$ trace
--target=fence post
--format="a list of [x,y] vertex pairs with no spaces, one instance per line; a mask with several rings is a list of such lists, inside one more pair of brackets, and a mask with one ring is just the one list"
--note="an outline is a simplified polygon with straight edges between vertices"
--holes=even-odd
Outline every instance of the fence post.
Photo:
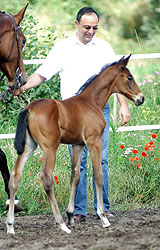
[[114,100],[113,113],[113,121],[114,127],[116,127],[117,119],[117,100],[118,102],[117,96],[118,95],[114,94]]

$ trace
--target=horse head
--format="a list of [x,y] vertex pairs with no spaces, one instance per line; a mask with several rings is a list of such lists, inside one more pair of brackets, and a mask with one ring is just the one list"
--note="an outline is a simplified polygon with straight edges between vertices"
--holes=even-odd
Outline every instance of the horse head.
[[128,68],[126,67],[131,56],[131,53],[127,58],[123,57],[119,60],[116,66],[118,67],[119,73],[118,77],[115,79],[114,86],[114,91],[116,92],[124,95],[129,99],[134,102],[136,106],[143,104],[144,100],[144,96],[135,81],[134,78]]
[[22,55],[22,51],[26,41],[26,39],[21,29],[20,24],[24,16],[28,4],[23,8],[15,15],[6,14],[3,12],[0,13],[0,67],[0,71],[2,71],[3,75],[7,77],[8,81],[8,87],[13,88],[14,88],[16,84],[24,85],[27,81],[27,77],[24,66]]

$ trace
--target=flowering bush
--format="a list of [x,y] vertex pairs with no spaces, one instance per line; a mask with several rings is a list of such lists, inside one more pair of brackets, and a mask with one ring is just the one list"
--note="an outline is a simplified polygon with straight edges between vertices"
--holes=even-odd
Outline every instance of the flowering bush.
[[128,182],[127,184],[129,189],[128,190],[128,197],[130,200],[133,196],[135,200],[140,200],[143,202],[150,200],[154,197],[155,193],[155,192],[159,192],[160,188],[160,155],[159,138],[158,134],[152,134],[151,136],[151,140],[144,145],[142,145],[132,148],[128,148],[124,143],[120,145],[121,155],[122,156],[124,160],[122,164],[125,164],[124,168],[124,172],[127,172],[129,175]]

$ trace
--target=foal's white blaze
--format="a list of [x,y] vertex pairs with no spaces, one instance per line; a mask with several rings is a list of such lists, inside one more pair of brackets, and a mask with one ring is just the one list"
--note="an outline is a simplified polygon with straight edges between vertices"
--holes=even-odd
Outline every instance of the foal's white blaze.
[[61,229],[67,233],[71,233],[71,230],[64,224],[66,223],[61,223],[63,224],[60,224]]

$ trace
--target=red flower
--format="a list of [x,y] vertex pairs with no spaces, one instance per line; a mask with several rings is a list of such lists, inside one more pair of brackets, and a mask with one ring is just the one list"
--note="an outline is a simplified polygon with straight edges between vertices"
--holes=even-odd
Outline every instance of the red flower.
[[32,175],[32,173],[28,171],[28,175]]
[[43,162],[44,160],[43,156],[40,161]]
[[120,145],[120,148],[123,149],[124,149],[125,146],[124,145]]
[[133,149],[132,151],[135,155],[136,153],[137,155],[138,151],[137,149]]
[[160,160],[156,157],[153,158],[158,161]]
[[139,163],[137,164],[138,168],[141,168],[142,165],[143,164]]
[[133,161],[134,159],[134,157],[129,158],[130,161]]
[[149,151],[149,148],[147,147],[143,148],[147,151]]
[[155,142],[151,141],[147,144],[153,145],[154,143]]
[[147,154],[146,152],[142,152],[141,154],[144,158],[145,156],[146,158]]
[[139,157],[135,157],[135,161],[139,161]]
[[57,176],[55,175],[54,174],[54,178],[57,184],[59,184],[59,181]]
[[152,138],[156,138],[157,136],[157,134],[152,134],[152,136],[151,134]]

